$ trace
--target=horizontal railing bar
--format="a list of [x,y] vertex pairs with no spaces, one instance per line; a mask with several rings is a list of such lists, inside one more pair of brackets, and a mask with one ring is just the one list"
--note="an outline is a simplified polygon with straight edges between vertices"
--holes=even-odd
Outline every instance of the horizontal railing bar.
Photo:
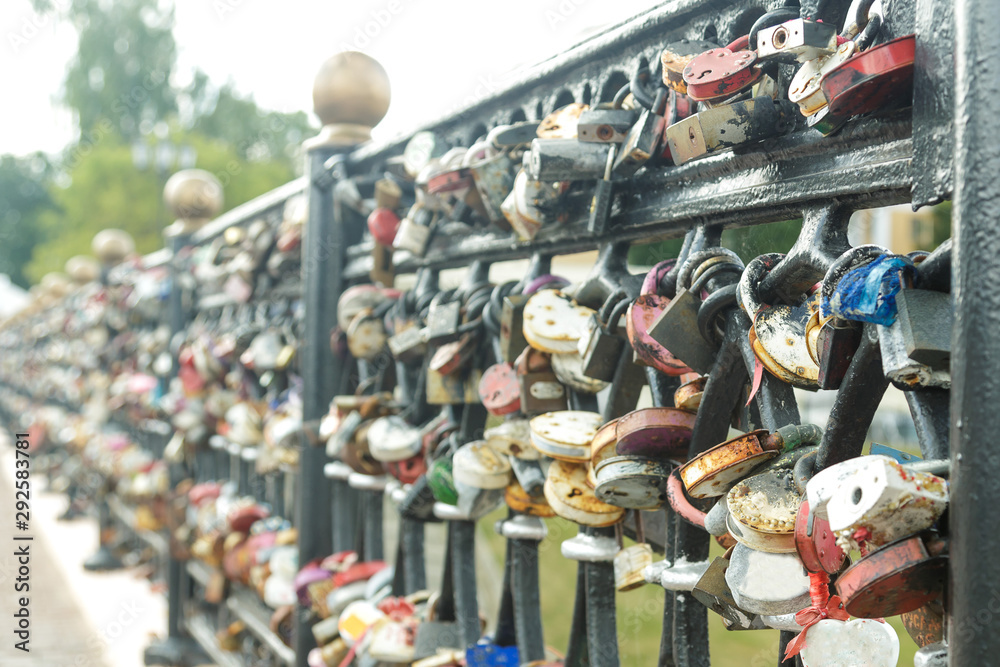
[[230,226],[249,221],[279,206],[283,206],[285,201],[298,194],[305,192],[308,180],[304,177],[300,177],[263,194],[224,213],[213,220],[192,235],[192,243],[201,244],[208,242],[225,231]]

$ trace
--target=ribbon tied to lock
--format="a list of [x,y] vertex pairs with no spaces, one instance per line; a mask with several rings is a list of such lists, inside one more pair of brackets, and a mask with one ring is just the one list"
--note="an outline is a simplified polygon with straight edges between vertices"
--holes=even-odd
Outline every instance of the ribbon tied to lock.
[[908,257],[896,255],[884,255],[869,263],[853,269],[846,273],[838,283],[833,295],[822,302],[822,312],[824,316],[835,315],[841,318],[889,326],[895,321],[897,312],[895,297],[902,287],[903,278],[912,278],[915,273],[914,265]]
[[849,620],[850,616],[843,608],[843,604],[839,596],[829,596],[829,576],[824,572],[811,572],[809,589],[811,606],[801,610],[795,614],[795,621],[804,628],[796,637],[787,644],[784,659],[787,660],[796,655],[805,647],[807,633],[810,627],[826,619],[845,621]]

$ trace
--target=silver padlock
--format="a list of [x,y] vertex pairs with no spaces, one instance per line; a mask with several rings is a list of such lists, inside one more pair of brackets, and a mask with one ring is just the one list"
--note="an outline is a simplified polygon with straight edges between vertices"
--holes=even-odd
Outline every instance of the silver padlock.
[[801,562],[796,555],[789,553],[769,553],[757,551],[739,543],[733,549],[725,578],[738,605],[749,612],[765,615],[777,615],[793,613],[810,605],[809,586],[810,580]]

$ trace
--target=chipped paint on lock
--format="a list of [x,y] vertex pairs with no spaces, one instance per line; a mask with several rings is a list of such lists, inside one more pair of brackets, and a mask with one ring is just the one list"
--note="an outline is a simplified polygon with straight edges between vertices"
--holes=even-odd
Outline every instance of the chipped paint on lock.
[[505,454],[528,460],[537,460],[541,456],[536,448],[532,446],[528,419],[511,419],[497,426],[486,430],[484,436],[489,445],[498,451]]
[[778,615],[797,612],[809,605],[809,578],[796,555],[787,553],[769,553],[752,549],[742,544],[737,544],[732,551],[725,578],[738,605],[746,611],[757,614]]
[[504,456],[500,454],[485,442],[480,440],[471,442],[464,445],[455,452],[453,460],[453,476],[456,482],[480,489],[502,489],[508,486],[511,476],[511,466]]
[[353,318],[347,330],[347,341],[349,350],[355,358],[369,360],[375,358],[384,348],[388,339],[382,319],[374,316],[372,309],[364,309]]
[[552,369],[560,382],[575,390],[586,393],[596,393],[607,387],[611,383],[590,377],[583,373],[583,358],[577,350],[572,352],[553,354],[551,358]]
[[470,170],[476,187],[488,216],[492,222],[505,230],[509,230],[509,224],[501,208],[505,200],[512,191],[514,182],[513,167],[514,162],[508,153],[504,152],[472,164]]
[[731,484],[743,477],[758,465],[777,456],[778,450],[764,450],[763,443],[764,439],[769,433],[765,430],[757,430],[719,444],[696,457],[680,468],[680,476],[689,495],[696,498],[703,498],[721,496],[727,493]]
[[594,474],[595,480],[595,492],[600,499],[610,504],[629,509],[644,510],[654,510],[663,507],[666,501],[666,484],[671,471],[670,464],[662,461],[633,457],[619,456],[604,459],[598,466]]
[[727,523],[734,538],[746,545],[759,550],[778,553],[795,553],[794,526],[801,498],[794,486],[791,471],[770,470],[737,483],[729,492],[727,499],[729,514]]
[[603,420],[599,413],[567,410],[547,413],[531,419],[529,423],[533,442],[545,442],[554,444],[589,448]]
[[667,128],[666,135],[674,163],[678,166],[701,156],[727,151],[747,143],[786,133],[794,128],[795,122],[794,106],[783,100],[774,100],[768,97],[757,97],[749,100],[739,101],[699,112]]
[[673,408],[645,408],[628,413],[619,419],[616,428],[616,452],[620,455],[658,458],[663,457],[686,456],[696,417],[694,413]]
[[859,536],[873,546],[878,546],[931,527],[947,507],[948,497],[947,484],[943,478],[927,473],[911,473],[889,457],[881,456],[868,456],[860,467],[843,480],[827,504],[827,513],[831,527],[838,535],[837,543],[846,551],[859,548]]
[[578,305],[569,296],[558,290],[541,290],[530,297],[525,306],[523,318],[523,333],[530,346],[539,351],[552,353],[569,353],[577,350],[579,340],[586,330],[589,317],[595,312],[591,309]]
[[644,569],[652,564],[653,554],[651,546],[647,544],[635,544],[620,550],[614,559],[614,572],[616,589],[620,592],[627,592],[639,588],[647,583],[643,575]]
[[697,412],[701,402],[707,380],[707,376],[701,376],[683,383],[674,393],[674,403],[677,408],[694,412]]
[[716,99],[734,94],[751,85],[762,76],[761,70],[754,66],[758,55],[752,50],[732,51],[728,48],[716,48],[707,51],[691,59],[683,70],[683,78],[687,86],[687,93],[691,98],[699,101]]
[[603,527],[613,525],[621,519],[626,510],[600,501],[587,484],[586,465],[560,460],[554,460],[549,467],[544,488],[545,498],[556,514],[562,518],[584,525],[595,527]]
[[484,372],[478,387],[479,396],[485,408],[492,414],[496,416],[503,416],[515,412],[520,409],[520,389],[516,373],[509,363],[499,363],[492,366]]
[[675,376],[690,372],[691,370],[653,337],[650,333],[651,328],[671,302],[669,298],[655,294],[642,294],[630,305],[626,314],[626,329],[628,338],[637,356],[646,364],[668,375]]
[[517,481],[513,480],[506,488],[504,494],[505,502],[511,510],[524,514],[541,518],[550,518],[557,515],[543,497],[536,497],[527,493]]
[[873,618],[896,615],[915,610],[943,595],[948,562],[947,556],[941,554],[943,542],[927,543],[934,547],[935,555],[931,554],[921,535],[914,535],[894,542],[870,553],[848,568],[838,578],[836,584],[837,590],[844,602],[845,609],[853,616]]
[[577,127],[580,115],[585,111],[589,109],[589,105],[580,103],[572,103],[554,111],[544,118],[539,125],[536,132],[538,139],[575,139],[577,135]]
[[854,55],[857,47],[853,41],[847,41],[840,45],[833,54],[804,62],[790,82],[788,94],[789,100],[799,105],[801,111],[804,116],[811,116],[827,105],[827,100],[821,86],[822,79],[828,73],[841,65]]
[[770,306],[758,314],[750,334],[750,338],[755,354],[769,372],[788,384],[802,389],[814,389],[818,387],[819,368],[810,355],[806,339],[806,325],[812,312],[818,308],[818,295],[814,298],[810,299],[804,304],[795,307],[783,305]]
[[908,634],[918,646],[923,647],[943,640],[944,636],[943,626],[944,616],[944,611],[940,601],[932,601],[912,611],[901,614],[901,620]]
[[597,484],[595,468],[604,460],[616,455],[615,449],[616,439],[616,427],[618,419],[616,418],[606,423],[599,428],[592,439],[590,447],[590,464],[588,467],[588,482],[593,489]]
[[812,534],[808,534],[810,519],[810,509],[808,500],[803,500],[799,508],[795,521],[795,542],[796,550],[806,569],[812,572],[825,572],[829,574],[833,574],[840,571],[846,558],[846,554],[836,543],[836,535],[826,519],[813,515],[811,528]]
[[899,641],[895,631],[888,623],[867,619],[857,619],[847,622],[831,619],[824,619],[809,628],[807,641],[800,654],[804,667],[841,667],[847,665],[863,665],[867,667],[896,667],[899,656]]
[[915,35],[908,35],[882,44],[860,53],[829,72],[823,79],[821,86],[832,113],[842,116],[858,115],[879,109],[896,100],[911,98],[915,52]]

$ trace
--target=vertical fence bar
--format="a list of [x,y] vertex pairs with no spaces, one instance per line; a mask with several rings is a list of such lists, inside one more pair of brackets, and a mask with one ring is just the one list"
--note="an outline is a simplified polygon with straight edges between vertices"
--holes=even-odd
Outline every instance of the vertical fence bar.
[[953,291],[956,306],[953,338],[951,414],[952,468],[951,484],[950,617],[948,625],[949,665],[992,665],[1000,651],[1000,617],[996,616],[1000,597],[1000,561],[996,557],[998,538],[993,501],[1000,496],[1000,450],[994,444],[1000,425],[1000,412],[995,408],[1000,400],[1000,293],[994,288],[1000,278],[1000,234],[996,233],[1000,213],[1000,182],[995,178],[1000,166],[1000,63],[993,57],[996,35],[1000,33],[1000,3],[996,0],[958,0],[955,4],[955,161]]

